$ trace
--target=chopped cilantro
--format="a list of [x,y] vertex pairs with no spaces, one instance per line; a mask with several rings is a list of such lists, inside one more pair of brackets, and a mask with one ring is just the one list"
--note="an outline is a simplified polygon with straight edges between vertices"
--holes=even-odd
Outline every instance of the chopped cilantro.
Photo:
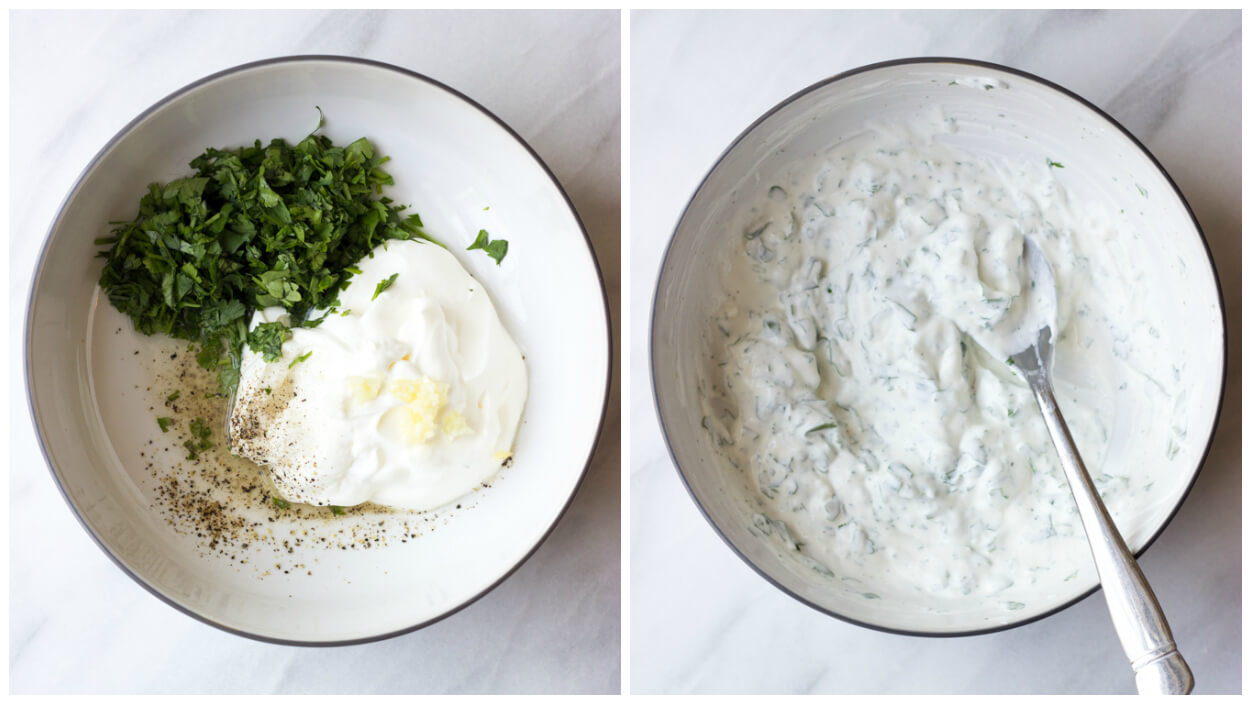
[[150,183],[133,221],[114,222],[110,236],[95,240],[106,262],[99,283],[116,309],[130,317],[138,331],[145,334],[162,333],[198,344],[197,361],[206,369],[218,371],[220,393],[230,395],[237,384],[243,345],[263,342],[265,355],[279,353],[282,342],[273,331],[252,338],[246,330],[250,313],[259,307],[282,305],[296,328],[305,325],[310,311],[328,309],[357,270],[354,265],[380,243],[394,239],[430,239],[421,229],[421,220],[380,193],[394,180],[382,167],[387,161],[364,137],[344,147],[315,132],[294,145],[281,138],[232,149],[209,148],[189,163],[194,174],[164,184]]
[[204,421],[199,418],[195,418],[189,425],[191,433],[197,438],[201,440],[205,440],[211,436],[211,429]]
[[276,497],[272,497],[273,504],[280,509],[290,509],[290,503],[282,498],[274,496]]
[[330,507],[331,512],[335,515],[344,515],[345,513],[343,507],[332,505]]
[[1046,161],[1048,167],[1060,168],[1064,168],[1064,165],[1061,163],[1053,161],[1049,158],[1047,158]]
[[198,458],[199,453],[211,448],[213,445],[209,439],[212,432],[210,427],[201,418],[196,418],[190,422],[189,427],[190,432],[193,437],[184,442],[184,446],[189,452],[187,459],[194,460]]
[[167,432],[173,423],[173,419],[169,417],[157,417],[158,425],[163,433]]
[[380,294],[392,286],[398,277],[398,273],[396,273],[378,283],[376,287],[375,291],[371,300],[375,300]]
[[295,359],[288,365],[288,369],[292,368],[298,363],[302,362],[306,360],[310,357],[314,350],[308,350],[306,353],[300,356]]
[[500,265],[508,250],[508,241],[502,239],[490,240],[486,230],[480,230],[473,244],[466,248],[466,251],[477,249],[483,250],[493,259]]
[[288,328],[280,322],[271,322],[257,324],[248,334],[247,343],[250,348],[261,354],[265,362],[276,362],[281,356],[281,347],[284,341],[290,338],[291,334]]
[[180,390],[176,390],[169,394],[165,399],[167,403],[171,403],[176,400],[180,397]]

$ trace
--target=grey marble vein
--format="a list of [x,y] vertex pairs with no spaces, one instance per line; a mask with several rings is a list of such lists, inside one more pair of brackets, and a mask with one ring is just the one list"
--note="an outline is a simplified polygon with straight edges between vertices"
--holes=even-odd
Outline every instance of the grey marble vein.
[[[1108,100],[1106,110],[1112,113],[1133,116],[1132,124],[1125,125],[1141,140],[1152,141],[1162,124],[1171,117],[1179,102],[1188,98],[1186,92],[1194,75],[1239,59],[1241,47],[1241,28],[1237,12],[1197,14],[1180,23],[1161,46],[1157,54],[1142,66],[1135,79]],[[1210,37],[1201,44],[1188,39],[1196,35]]]

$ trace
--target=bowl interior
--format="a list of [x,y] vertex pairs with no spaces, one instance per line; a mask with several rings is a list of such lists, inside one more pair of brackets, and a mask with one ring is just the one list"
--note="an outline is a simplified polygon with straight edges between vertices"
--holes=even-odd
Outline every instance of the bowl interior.
[[[696,193],[679,223],[662,268],[654,305],[652,360],[657,403],[667,441],[688,487],[704,512],[735,550],[771,581],[816,608],[878,628],[936,634],[978,631],[1030,620],[1074,600],[1095,585],[1093,577],[1056,585],[1051,595],[1007,616],[992,608],[940,614],[888,599],[866,600],[860,592],[816,573],[774,542],[752,534],[752,515],[758,512],[754,481],[726,464],[700,425],[702,414],[698,387],[706,354],[703,334],[709,314],[719,306],[719,268],[707,262],[740,237],[732,222],[745,198],[755,198],[760,186],[791,160],[820,153],[863,129],[868,121],[905,120],[936,109],[957,120],[960,129],[948,139],[959,151],[999,158],[1061,161],[1066,167],[1058,178],[1072,197],[1123,208],[1143,245],[1152,251],[1147,282],[1135,294],[1160,310],[1165,326],[1158,344],[1174,346],[1188,362],[1179,373],[1190,427],[1176,465],[1188,471],[1166,475],[1136,528],[1124,536],[1132,550],[1141,549],[1157,535],[1184,497],[1202,461],[1215,423],[1223,377],[1224,331],[1218,289],[1207,250],[1184,201],[1148,155],[1109,120],[1071,96],[1034,79],[992,67],[954,62],[931,61],[886,65],[835,79],[797,96],[757,122],[723,155]],[[1120,405],[1109,452],[1131,466],[1161,462],[1157,453],[1127,441],[1151,409]]]
[[[608,324],[601,279],[582,226],[553,177],[521,141],[486,112],[444,87],[413,74],[377,64],[333,59],[265,62],[209,78],[163,101],[126,128],[95,160],[67,199],[49,235],[34,282],[28,320],[28,371],[33,414],[52,469],[71,505],[104,548],[131,574],[161,597],[216,625],[264,638],[304,642],[338,642],[375,637],[425,624],[475,599],[516,568],[546,535],[571,499],[592,452],[602,418],[608,374]],[[527,361],[530,391],[515,447],[515,463],[463,504],[421,516],[420,536],[405,540],[397,523],[385,547],[343,549],[305,542],[289,553],[258,541],[229,558],[205,550],[196,536],[174,530],[159,511],[153,472],[170,471],[175,453],[149,451],[163,440],[152,409],[169,389],[152,387],[151,372],[138,362],[185,349],[185,344],[159,337],[143,338],[98,292],[99,261],[93,239],[108,234],[109,222],[133,218],[147,184],[187,175],[187,163],[207,147],[239,146],[280,137],[297,142],[317,126],[317,106],[327,115],[323,132],[341,146],[364,135],[392,160],[385,167],[396,180],[387,195],[419,212],[429,233],[444,243],[486,288]],[[480,252],[465,252],[480,228],[511,242],[501,267]],[[263,527],[276,533],[304,530],[299,521],[279,520]],[[365,519],[347,516],[341,525],[365,530]],[[399,520],[385,515],[368,522]]]

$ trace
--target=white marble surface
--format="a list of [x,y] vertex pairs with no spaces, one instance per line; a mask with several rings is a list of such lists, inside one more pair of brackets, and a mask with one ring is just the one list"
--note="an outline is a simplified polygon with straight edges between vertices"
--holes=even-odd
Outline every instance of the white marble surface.
[[83,167],[114,133],[150,104],[197,78],[247,61],[290,54],[333,53],[383,60],[429,75],[461,90],[508,123],[537,151],[564,185],[592,236],[616,312],[620,277],[620,14],[614,11],[570,13],[422,12],[98,13],[15,13],[10,17],[11,145],[9,408],[11,419],[9,684],[14,693],[71,692],[156,693],[184,692],[333,693],[617,692],[620,688],[620,402],[615,385],[598,453],[572,506],[540,550],[506,582],[467,609],[424,630],[369,645],[314,649],[263,644],[218,631],[159,602],[116,568],[80,527],[54,485],[36,444],[25,402],[21,347],[23,310],[38,249],[57,208]]
[[1241,195],[1241,13],[943,12],[688,13],[634,12],[631,17],[631,201],[630,270],[631,586],[631,690],[636,693],[737,692],[949,693],[1131,692],[1134,684],[1109,622],[1101,594],[1036,624],[995,635],[933,640],[880,633],[825,617],[773,588],[736,557],[705,522],[679,481],[659,435],[650,393],[646,353],[650,301],[663,249],[689,196],[728,143],[765,110],[812,82],[859,65],[906,56],[962,56],[1007,64],[1058,82],[1102,107],[1139,137],[1164,164],[1189,200],[1212,246],[1226,297],[1231,364],[1223,416],[1210,457],[1185,505],[1142,562],[1197,678],[1196,693],[1241,692]]

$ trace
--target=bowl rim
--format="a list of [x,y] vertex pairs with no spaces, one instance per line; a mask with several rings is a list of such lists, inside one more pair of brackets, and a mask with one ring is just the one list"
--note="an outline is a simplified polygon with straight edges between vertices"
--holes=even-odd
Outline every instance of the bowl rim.
[[[478,102],[445,83],[413,70],[378,60],[331,54],[295,54],[252,61],[218,71],[191,82],[165,96],[137,115],[104,144],[78,175],[59,206],[42,242],[27,293],[23,345],[27,406],[41,453],[58,489],[75,517],[93,541],[117,567],[159,600],[196,620],[226,632],[270,644],[318,647],[330,647],[363,644],[387,639],[422,629],[457,613],[492,591],[510,577],[538,551],[567,512],[583,485],[603,434],[610,396],[614,361],[611,314],[603,272],[586,227],[568,194],[551,169],[530,144],[507,123]],[[226,625],[181,603],[162,592],[126,566],[91,528],[69,495],[48,450],[48,443],[35,406],[33,389],[34,373],[32,354],[33,313],[36,289],[42,277],[51,240],[64,217],[66,207],[77,194],[88,174],[92,173],[104,156],[142,121],[162,107],[204,85],[229,76],[272,66],[317,62],[336,63],[393,72],[440,89],[480,112],[523,147],[547,177],[562,199],[582,236],[599,284],[599,294],[603,309],[606,361],[601,406],[595,432],[582,468],[564,504],[533,546],[495,581],[446,611],[416,624],[378,634],[338,640],[302,640],[269,636]]]
[[809,94],[845,79],[864,73],[906,65],[943,64],[983,68],[1004,72],[1043,86],[1089,110],[1120,132],[1149,160],[1164,178],[1188,215],[1206,255],[1220,313],[1221,373],[1214,414],[1206,443],[1184,492],[1158,529],[1134,555],[1138,559],[1159,537],[1173,520],[1193,488],[1210,452],[1220,421],[1228,375],[1228,329],[1223,290],[1207,238],[1192,208],[1167,170],[1149,149],[1118,121],[1093,103],[1075,92],[1032,73],[1001,64],[982,60],[942,56],[920,56],[888,60],[859,66],[812,83],[774,105],[748,126],[722,151],[696,187],[684,207],[662,256],[653,293],[649,331],[649,367],[653,405],[667,452],[683,486],[703,517],[731,550],[756,573],[783,593],[817,611],[840,620],[877,631],[901,635],[942,638],[990,634],[1026,625],[1058,613],[1089,597],[1101,588],[1100,584],[1071,599],[1041,613],[1015,621],[988,627],[951,631],[930,631],[891,627],[856,619],[820,605],[796,593],[762,570],[735,545],[699,501],[689,480],[678,462],[660,403],[660,392],[655,372],[658,349],[656,342],[660,287],[666,271],[673,245],[695,199],[724,160],[745,138],[770,117]]

